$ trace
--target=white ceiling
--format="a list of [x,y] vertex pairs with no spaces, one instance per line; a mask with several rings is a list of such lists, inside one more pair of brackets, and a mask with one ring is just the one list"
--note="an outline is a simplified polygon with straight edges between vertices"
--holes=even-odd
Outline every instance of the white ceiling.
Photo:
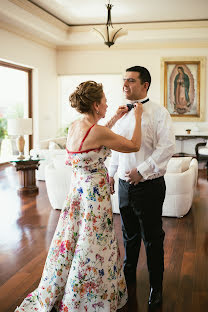
[[[142,22],[165,21],[201,20],[205,19],[208,20],[208,0],[110,0],[113,5],[112,12],[112,19],[113,23],[133,23]],[[104,24],[106,23],[107,15],[107,10],[105,6],[110,1],[106,0],[28,0],[69,25],[81,25]]]
[[[99,24],[105,24],[107,17],[107,10],[105,5],[109,0],[0,0],[0,27],[25,37],[58,49],[69,49],[73,48],[78,49],[104,49],[103,39],[95,32],[91,32],[92,28],[101,29],[102,33],[106,31],[105,26],[100,26],[92,27],[92,25]],[[208,47],[208,0],[111,0],[113,5],[112,16],[112,20],[113,24],[120,23],[124,25],[120,26],[127,35],[116,38],[116,44],[110,49],[117,48],[128,48],[136,47],[140,49],[152,46],[164,47],[194,46]]]

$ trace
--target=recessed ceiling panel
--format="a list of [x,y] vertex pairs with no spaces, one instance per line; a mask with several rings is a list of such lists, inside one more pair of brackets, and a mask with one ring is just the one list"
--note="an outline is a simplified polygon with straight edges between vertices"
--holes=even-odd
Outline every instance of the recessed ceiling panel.
[[[196,20],[208,19],[208,0],[145,0],[110,0],[111,4],[113,4],[112,13],[112,19],[113,23],[132,23],[141,22],[164,21]],[[43,9],[69,25],[82,25],[105,24],[107,19],[107,13],[106,4],[110,2],[106,0],[33,0],[29,1]]]

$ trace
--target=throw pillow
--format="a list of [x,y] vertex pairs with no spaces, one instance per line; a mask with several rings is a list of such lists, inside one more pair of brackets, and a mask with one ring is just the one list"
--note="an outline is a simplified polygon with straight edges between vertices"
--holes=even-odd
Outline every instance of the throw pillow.
[[172,157],[169,161],[168,163],[166,172],[169,173],[180,173],[184,172],[189,169],[189,166],[192,159],[192,157]]
[[206,155],[207,157],[208,153],[208,148],[206,146],[203,148],[199,148],[199,151],[198,151],[200,155]]
[[49,144],[49,150],[51,150],[60,149],[59,145],[53,141],[50,141]]
[[65,137],[62,137],[54,139],[54,142],[59,145],[59,146],[61,149],[65,149],[66,148],[66,144],[67,138]]
[[59,143],[55,143],[61,148],[59,149],[65,149],[66,147],[65,143],[64,145],[63,145]]

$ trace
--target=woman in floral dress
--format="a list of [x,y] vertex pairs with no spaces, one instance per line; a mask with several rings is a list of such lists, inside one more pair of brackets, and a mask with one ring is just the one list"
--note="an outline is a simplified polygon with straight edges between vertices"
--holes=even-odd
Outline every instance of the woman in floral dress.
[[113,225],[112,209],[110,199],[110,189],[107,171],[104,162],[110,154],[110,149],[128,153],[139,150],[141,142],[141,126],[142,104],[135,104],[135,129],[131,141],[114,133],[110,129],[127,111],[126,106],[121,106],[113,118],[104,126],[97,125],[98,120],[105,117],[107,106],[102,86],[93,81],[88,81],[79,85],[74,93],[70,96],[71,106],[84,115],[83,119],[74,122],[69,129],[67,144],[67,151],[68,155],[66,163],[73,166],[70,190],[61,213],[60,217],[48,254],[40,283],[37,289],[27,296],[16,312],[50,312],[54,307],[56,311],[71,312],[113,312],[124,307],[127,301],[127,289],[120,259],[120,255]]

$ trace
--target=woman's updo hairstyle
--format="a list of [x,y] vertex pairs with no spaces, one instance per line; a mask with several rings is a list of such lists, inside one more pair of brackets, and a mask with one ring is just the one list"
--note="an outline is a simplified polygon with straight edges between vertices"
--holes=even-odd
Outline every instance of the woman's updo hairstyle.
[[87,82],[82,82],[70,96],[69,99],[70,103],[71,101],[71,106],[81,113],[88,113],[92,112],[92,104],[95,102],[100,103],[101,100],[103,96],[103,88],[102,84],[99,84],[94,81],[85,81]]

